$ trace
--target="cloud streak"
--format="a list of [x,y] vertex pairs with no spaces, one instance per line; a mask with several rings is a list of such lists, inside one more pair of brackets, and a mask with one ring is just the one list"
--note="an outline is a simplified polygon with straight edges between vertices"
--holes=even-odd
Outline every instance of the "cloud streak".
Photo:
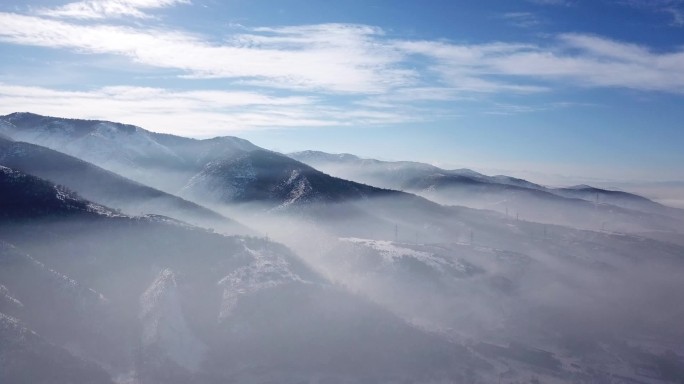
[[460,45],[428,41],[400,43],[405,50],[432,59],[432,64],[429,68],[440,76],[444,82],[450,82],[452,86],[459,86],[468,91],[530,93],[548,90],[554,87],[567,87],[580,86],[592,88],[626,88],[643,91],[657,91],[675,93],[684,93],[684,49],[666,53],[656,53],[642,46],[620,42],[596,36],[579,34],[563,34],[556,37],[549,46],[514,44]]
[[171,91],[159,88],[118,86],[101,88],[90,91],[67,91],[38,87],[28,87],[0,83],[0,115],[18,111],[29,111],[49,115],[73,118],[101,119],[126,122],[162,132],[198,137],[208,137],[224,134],[229,131],[297,127],[316,127],[395,124],[419,120],[409,111],[397,111],[367,107],[347,108],[329,105],[313,97],[291,96],[277,96],[245,91]]
[[633,8],[645,10],[669,15],[671,18],[669,25],[673,27],[680,27],[684,26],[684,0],[623,0],[619,3]]
[[385,94],[408,87],[457,89],[462,92],[491,93],[532,93],[570,86],[627,88],[636,90],[680,93],[684,92],[684,52],[681,48],[670,52],[654,52],[645,47],[584,34],[563,34],[540,45],[496,42],[488,44],[456,44],[448,42],[390,39],[379,28],[365,25],[341,24],[326,24],[271,28],[257,28],[230,35],[220,43],[188,32],[163,29],[127,27],[107,24],[85,25],[38,17],[0,12],[0,42],[61,49],[84,54],[107,54],[125,57],[135,62],[155,67],[177,70],[179,76],[190,78],[224,78],[248,85],[311,92],[361,94]]
[[538,26],[542,24],[542,20],[538,16],[533,13],[529,12],[508,12],[501,15],[501,19],[505,20],[509,24],[516,27],[523,28],[532,28]]
[[142,10],[170,7],[180,4],[190,4],[190,0],[86,0],[84,1],[74,2],[55,8],[42,8],[37,11],[39,15],[60,18],[89,19],[96,19],[115,18],[130,17],[140,19],[147,19],[152,17]]
[[221,44],[211,42],[188,33],[165,30],[104,25],[82,25],[24,15],[0,13],[0,41],[16,44],[66,49],[81,53],[122,55],[136,62],[157,67],[177,69],[189,77],[247,79],[264,86],[332,92],[350,92],[373,93],[382,92],[391,87],[411,84],[414,74],[411,70],[394,67],[402,56],[389,45],[379,43],[376,37],[380,32],[375,28],[354,25],[330,24],[291,28],[260,30],[260,34],[240,34]]

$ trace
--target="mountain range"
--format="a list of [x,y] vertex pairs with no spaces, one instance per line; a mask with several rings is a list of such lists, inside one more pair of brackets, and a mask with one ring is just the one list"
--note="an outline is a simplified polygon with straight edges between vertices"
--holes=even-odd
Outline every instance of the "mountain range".
[[16,112],[0,118],[0,383],[283,383],[442,382],[475,383],[503,382],[536,383],[618,382],[678,383],[684,375],[684,334],[678,322],[684,315],[681,299],[684,245],[670,240],[683,238],[682,212],[633,194],[584,186],[552,188],[508,176],[487,176],[468,169],[446,170],[416,162],[388,162],[313,151],[284,155],[231,136],[200,140],[151,132],[139,127],[104,121],[66,119]]
[[521,179],[503,175],[487,176],[468,169],[445,170],[425,163],[401,161],[383,161],[372,159],[363,159],[350,154],[333,154],[317,151],[304,151],[289,154],[289,156],[335,176],[392,189],[414,193],[442,204],[466,206],[481,209],[489,209],[533,221],[591,229],[607,229],[632,232],[665,231],[676,230],[684,225],[684,210],[668,207],[638,195],[620,191],[607,190],[583,185],[561,188],[550,188]]

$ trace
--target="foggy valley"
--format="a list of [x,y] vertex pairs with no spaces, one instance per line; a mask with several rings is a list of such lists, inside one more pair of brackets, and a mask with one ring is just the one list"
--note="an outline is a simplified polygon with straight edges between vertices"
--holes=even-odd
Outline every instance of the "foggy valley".
[[586,186],[551,188],[513,177],[484,175],[467,169],[448,170],[417,162],[390,162],[312,151],[284,154],[264,149],[244,139],[228,136],[202,140],[157,133],[134,126],[105,121],[69,119],[16,112],[0,118],[0,383],[397,383],[681,383],[684,377],[684,278],[684,212],[634,194]]

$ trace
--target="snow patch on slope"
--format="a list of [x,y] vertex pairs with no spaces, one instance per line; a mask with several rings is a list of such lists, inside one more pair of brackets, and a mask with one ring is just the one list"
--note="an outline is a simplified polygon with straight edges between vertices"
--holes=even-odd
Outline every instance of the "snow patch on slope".
[[12,295],[9,291],[4,285],[0,284],[0,298],[3,299],[12,306],[16,308],[22,308],[24,307],[23,303],[14,297]]
[[179,195],[202,195],[216,201],[231,201],[242,196],[248,184],[256,180],[256,173],[250,159],[245,156],[227,161],[212,161],[206,164],[201,172],[193,176],[181,190]]
[[34,126],[29,129],[20,129],[6,121],[2,128],[9,136],[18,141],[23,141],[44,146],[89,161],[107,169],[114,170],[124,167],[134,169],[137,159],[162,159],[178,161],[183,160],[170,149],[156,142],[149,132],[137,127],[107,122],[99,122],[85,129],[77,130],[74,122],[67,120],[52,119],[42,125]]
[[293,283],[310,283],[291,270],[289,262],[280,256],[267,251],[257,251],[246,247],[247,252],[253,257],[253,261],[248,265],[237,269],[217,282],[217,284],[223,288],[223,295],[219,317],[221,319],[229,317],[241,296],[262,290],[276,287],[284,284]]
[[297,170],[293,170],[287,180],[279,188],[290,189],[287,197],[280,207],[286,207],[306,199],[311,196],[313,189],[308,179]]
[[144,347],[156,346],[170,359],[182,367],[193,371],[197,369],[206,350],[206,346],[193,335],[186,322],[182,312],[176,274],[171,269],[164,269],[140,297],[140,317],[143,326],[142,333],[142,341]]
[[456,271],[464,273],[468,272],[468,267],[458,261],[444,258],[432,253],[417,250],[406,247],[390,241],[377,240],[354,238],[340,238],[341,241],[350,243],[366,247],[376,251],[382,258],[384,263],[388,265],[394,264],[404,258],[412,258],[426,265],[439,272],[443,273],[449,271]]
[[[82,304],[96,304],[94,305],[104,304],[108,301],[105,296],[91,288],[87,288],[73,279],[65,275],[50,268],[40,261],[27,254],[17,252],[16,248],[12,245],[0,242],[0,252],[9,251],[8,254],[21,264],[26,263],[37,270],[50,284],[49,289],[53,291],[61,290],[70,294],[67,296],[77,297]],[[0,295],[9,292],[6,288],[0,285]]]
[[[21,321],[13,317],[4,314],[0,312],[0,334],[5,335],[12,334],[18,336],[18,340],[22,340],[26,334],[37,335],[35,332],[29,329],[22,325]],[[8,332],[1,332],[3,331],[10,331]]]

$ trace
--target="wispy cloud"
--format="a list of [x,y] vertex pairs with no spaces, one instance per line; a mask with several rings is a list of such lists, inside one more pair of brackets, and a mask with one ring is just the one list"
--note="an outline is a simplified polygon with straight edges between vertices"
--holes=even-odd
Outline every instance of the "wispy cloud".
[[85,0],[83,1],[73,2],[59,7],[51,8],[42,8],[37,11],[38,14],[45,16],[63,18],[88,19],[99,19],[129,17],[143,19],[152,17],[143,10],[169,7],[181,4],[189,4],[191,0]]
[[622,0],[618,3],[635,8],[657,13],[666,14],[670,17],[670,26],[679,27],[684,27],[684,0]]
[[680,48],[668,53],[656,53],[645,47],[590,35],[574,34],[561,34],[546,46],[514,44],[458,45],[439,42],[426,41],[401,42],[401,48],[432,59],[433,63],[429,68],[440,75],[444,81],[464,90],[499,93],[530,93],[570,86],[627,88],[644,91],[657,91],[677,93],[684,93],[684,51]]
[[531,105],[525,105],[505,103],[494,103],[488,108],[484,110],[484,114],[493,115],[514,115],[526,113],[532,113],[536,112],[556,110],[565,108],[578,107],[586,108],[591,107],[597,107],[600,105],[589,103],[565,102],[554,102],[552,103],[546,103]]
[[529,12],[508,12],[501,15],[501,19],[505,20],[509,24],[516,27],[525,28],[530,28],[538,26],[542,23],[541,19],[533,13]]
[[260,85],[297,89],[308,89],[332,92],[381,92],[390,87],[407,85],[412,82],[414,74],[411,70],[399,68],[401,53],[376,38],[382,31],[366,26],[339,24],[328,24],[291,28],[257,30],[253,33],[233,35],[226,42],[216,43],[188,33],[170,30],[103,25],[83,25],[16,14],[0,13],[0,41],[18,44],[68,49],[81,53],[123,55],[139,63],[159,67],[177,69],[194,78],[229,78],[254,81]]
[[121,121],[145,127],[156,131],[202,137],[219,135],[229,131],[295,127],[314,127],[394,124],[419,121],[418,117],[410,112],[376,108],[332,106],[313,97],[291,96],[278,96],[246,91],[174,91],[156,88],[119,86],[102,88],[89,91],[68,91],[37,87],[20,86],[0,83],[0,115],[18,111],[29,111],[49,115],[74,118],[85,118]]
[[684,25],[684,8],[680,8],[673,6],[669,7],[663,8],[663,12],[670,14],[672,18],[671,25],[678,27],[683,27]]

